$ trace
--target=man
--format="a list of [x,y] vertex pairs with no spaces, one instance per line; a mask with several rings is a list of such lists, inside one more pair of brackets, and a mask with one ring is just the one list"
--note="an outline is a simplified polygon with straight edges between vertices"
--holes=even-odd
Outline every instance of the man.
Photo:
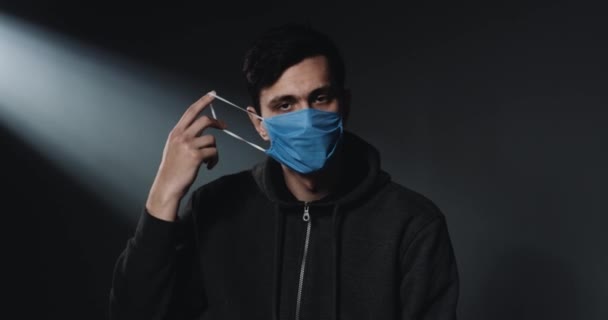
[[111,319],[455,319],[459,287],[457,267],[444,216],[429,199],[391,181],[387,173],[381,170],[378,152],[370,145],[342,128],[349,112],[349,93],[344,86],[345,75],[343,61],[332,41],[322,34],[307,27],[290,25],[270,30],[256,41],[246,55],[244,69],[253,105],[247,108],[252,122],[261,137],[271,143],[267,159],[249,170],[226,176],[202,186],[193,192],[183,213],[178,216],[178,204],[194,180],[202,163],[211,168],[219,161],[214,137],[205,133],[206,128],[226,129],[225,123],[199,114],[217,97],[213,91],[190,106],[169,135],[160,166],[135,233],[117,262],[110,299]]

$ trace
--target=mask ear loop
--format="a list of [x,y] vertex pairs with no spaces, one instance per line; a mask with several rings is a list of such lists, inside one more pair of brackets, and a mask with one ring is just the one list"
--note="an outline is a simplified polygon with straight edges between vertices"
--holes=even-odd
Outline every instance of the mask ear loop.
[[[265,151],[267,150],[253,143],[248,141],[240,136],[228,130],[224,129],[222,129],[222,131],[231,136],[250,145],[251,146],[263,152],[267,152]],[[211,95],[214,96],[214,97],[235,107],[242,111],[252,114],[262,120],[263,120],[263,118],[257,115],[226,100],[214,94]],[[213,118],[217,120],[218,119],[212,104],[211,103],[209,104]]]
[[242,111],[246,112],[254,116],[263,121],[264,119],[260,116],[255,113],[250,111],[235,104],[213,93],[208,93],[215,98],[228,104]]

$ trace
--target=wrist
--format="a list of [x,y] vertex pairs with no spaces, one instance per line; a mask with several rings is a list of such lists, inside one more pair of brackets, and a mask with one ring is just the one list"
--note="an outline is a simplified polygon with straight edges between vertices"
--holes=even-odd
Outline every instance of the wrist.
[[157,193],[152,190],[150,193],[146,202],[146,210],[153,216],[159,219],[167,221],[175,221],[177,216],[178,207],[181,200],[180,196],[167,194]]

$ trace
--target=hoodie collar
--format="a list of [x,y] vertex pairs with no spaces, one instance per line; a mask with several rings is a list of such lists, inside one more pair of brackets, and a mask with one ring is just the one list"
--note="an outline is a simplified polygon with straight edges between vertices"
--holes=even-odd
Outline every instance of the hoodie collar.
[[[389,174],[380,170],[380,157],[378,151],[372,146],[359,137],[349,131],[345,131],[342,143],[343,153],[341,166],[344,174],[335,192],[322,199],[314,202],[320,205],[345,205],[355,202],[389,181]],[[268,156],[264,161],[257,164],[252,170],[253,177],[261,191],[272,201],[282,206],[293,206],[303,204],[290,193],[285,184],[280,163]]]

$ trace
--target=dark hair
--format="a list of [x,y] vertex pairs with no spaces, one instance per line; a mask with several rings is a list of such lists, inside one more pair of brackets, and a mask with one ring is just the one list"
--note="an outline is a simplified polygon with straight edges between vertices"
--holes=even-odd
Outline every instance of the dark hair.
[[257,112],[260,113],[260,105],[259,100],[261,90],[273,85],[280,77],[285,70],[307,58],[320,55],[325,56],[328,60],[332,85],[338,89],[344,88],[345,74],[344,62],[338,49],[334,43],[328,36],[305,25],[293,24],[288,24],[270,29],[257,39],[246,53],[242,70],[246,79],[249,93],[252,99],[253,105]]

